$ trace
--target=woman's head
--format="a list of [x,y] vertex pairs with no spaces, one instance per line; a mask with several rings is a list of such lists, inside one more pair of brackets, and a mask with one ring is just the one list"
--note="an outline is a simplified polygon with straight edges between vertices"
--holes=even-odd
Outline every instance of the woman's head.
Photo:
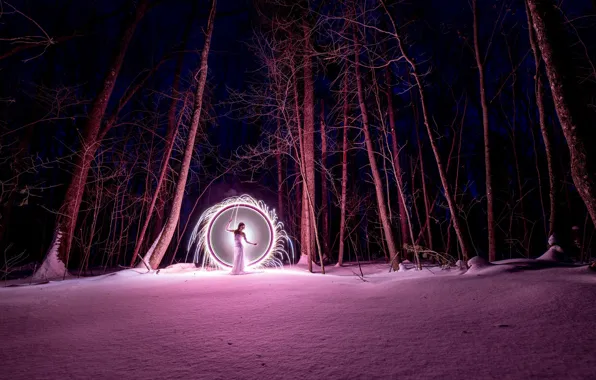
[[235,231],[235,233],[239,233],[243,232],[243,231],[245,228],[245,224],[241,222],[241,223],[238,224],[238,228]]

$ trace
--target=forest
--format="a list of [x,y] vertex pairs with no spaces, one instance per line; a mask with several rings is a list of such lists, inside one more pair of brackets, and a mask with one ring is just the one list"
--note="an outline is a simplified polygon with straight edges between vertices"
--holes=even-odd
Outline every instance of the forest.
[[596,121],[596,0],[0,0],[0,379],[30,379],[593,379],[596,366],[596,241],[596,155],[593,129]]
[[551,235],[570,261],[591,262],[596,211],[594,167],[589,130],[594,120],[594,2],[514,1],[403,2],[399,1],[341,1],[299,2],[278,0],[211,2],[170,1],[76,2],[63,0],[54,4],[26,1],[1,4],[1,151],[0,237],[3,279],[35,272],[40,278],[69,273],[80,276],[146,262],[154,269],[184,260],[188,233],[204,208],[231,192],[255,193],[274,207],[296,246],[295,261],[304,255],[317,266],[357,260],[385,260],[396,268],[401,260],[428,261],[449,265],[478,255],[489,260],[538,257],[548,248]]

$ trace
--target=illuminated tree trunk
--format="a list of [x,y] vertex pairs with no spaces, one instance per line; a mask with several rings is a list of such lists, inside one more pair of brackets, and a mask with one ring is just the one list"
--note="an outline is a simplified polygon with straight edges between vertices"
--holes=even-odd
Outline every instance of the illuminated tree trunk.
[[489,261],[496,261],[496,244],[495,231],[496,231],[494,218],[493,203],[492,180],[490,146],[489,125],[488,104],[486,98],[484,71],[484,64],[481,58],[478,36],[478,21],[477,0],[472,0],[473,14],[473,24],[474,44],[475,56],[479,78],[479,86],[482,114],[484,137],[485,177],[487,204],[488,249]]
[[283,164],[281,152],[281,145],[280,141],[281,137],[281,123],[278,118],[277,130],[276,147],[276,152],[275,154],[276,158],[277,174],[278,196],[278,207],[277,214],[280,220],[284,221],[283,187]]
[[195,101],[193,114],[184,152],[181,166],[172,204],[172,209],[168,217],[162,233],[149,261],[151,267],[155,269],[159,266],[163,258],[175,232],[179,219],[181,207],[193,153],[195,145],[195,141],[201,117],[203,96],[206,82],[208,67],[208,58],[216,11],[217,0],[213,0],[208,22],[204,46],[201,56],[201,62],[199,70],[199,79],[195,96]]
[[302,184],[300,198],[300,230],[301,236],[300,240],[301,248],[301,256],[307,257],[309,271],[312,272],[312,262],[310,224],[310,219],[308,211],[308,190],[306,176],[306,167],[304,149],[304,141],[301,123],[299,99],[295,67],[292,61],[291,68],[293,81],[292,86],[294,97],[294,104],[295,122],[298,135],[298,144],[297,151],[298,161],[297,165],[299,170]]
[[[397,187],[401,186],[402,171],[399,156],[399,149],[397,139],[397,133],[395,127],[396,123],[393,105],[390,69],[388,67],[385,72],[386,76],[389,122],[392,144],[392,152],[395,170],[396,182]],[[410,243],[407,221],[406,210],[404,206],[403,191],[406,189],[401,189],[398,193],[398,205],[400,224],[400,229],[402,240],[402,244],[401,249],[405,245]]]
[[535,75],[535,88],[536,104],[538,109],[540,129],[542,134],[547,162],[547,167],[549,178],[549,188],[550,208],[549,221],[548,236],[553,235],[557,229],[557,215],[556,208],[557,196],[556,185],[557,179],[554,167],[552,141],[550,131],[547,125],[544,105],[545,99],[542,78],[542,74],[540,69],[542,58],[536,40],[536,36],[533,26],[532,17],[526,2],[526,8],[528,24],[529,38],[530,43],[533,53],[536,68]]
[[367,153],[371,169],[376,195],[380,221],[384,232],[390,259],[396,269],[398,262],[394,258],[397,253],[392,230],[386,207],[385,198],[383,191],[383,184],[378,169],[375,156],[375,151],[369,129],[368,111],[365,104],[364,91],[362,81],[360,74],[360,69],[359,44],[357,40],[356,33],[353,33],[354,41],[354,45],[356,80],[359,106],[361,111],[362,125],[365,141]]
[[346,204],[347,182],[347,163],[348,141],[348,115],[349,109],[347,81],[347,72],[345,75],[343,93],[344,97],[343,102],[343,133],[342,156],[342,174],[341,189],[340,212],[340,234],[339,239],[338,266],[343,265],[343,258],[345,246],[344,242],[346,229]]
[[36,278],[48,278],[65,276],[75,228],[90,166],[101,141],[100,136],[102,121],[105,115],[107,107],[131,40],[138,25],[148,9],[148,0],[141,0],[138,5],[133,17],[128,23],[122,33],[118,49],[104,79],[103,84],[91,107],[88,120],[83,132],[80,149],[75,162],[73,175],[57,218],[54,233],[54,239],[42,264],[34,276]]
[[[312,58],[308,53],[304,57],[304,77],[303,120],[304,129],[303,138],[303,150],[305,167],[306,185],[303,189],[306,190],[304,200],[305,216],[309,223],[308,233],[309,235],[309,251],[311,255],[311,261],[315,252],[315,208],[315,160],[314,137],[315,126],[314,103],[314,90],[312,66]],[[307,44],[311,44],[308,35],[310,31],[305,23],[303,27],[304,38]]]
[[[165,141],[166,145],[159,176],[150,204],[145,217],[145,220],[136,241],[131,262],[131,268],[135,263],[142,245],[154,211],[159,215],[164,211],[165,201],[161,199],[162,189],[169,170],[169,163],[176,138],[178,134],[178,122],[176,115],[178,101],[177,97],[179,93],[180,85],[180,78],[185,55],[180,54],[178,60],[172,88],[172,99],[168,113],[168,123]],[[183,39],[182,50],[186,46],[189,35],[192,29],[192,17],[190,20],[187,24]],[[151,256],[148,250],[144,258],[146,264]],[[158,217],[156,223],[161,230],[161,226],[162,218]],[[155,205],[159,202],[157,210]]]
[[322,194],[321,203],[322,242],[323,257],[329,257],[329,242],[328,197],[326,170],[327,154],[327,140],[325,124],[324,101],[321,99],[320,122],[321,144],[321,190]]
[[568,44],[564,37],[566,34],[562,27],[564,23],[561,19],[560,12],[552,0],[526,0],[530,13],[533,26],[536,33],[536,40],[545,63],[546,71],[558,117],[570,151],[571,159],[571,172],[574,183],[587,208],[593,223],[596,225],[596,157],[592,146],[593,119],[588,112],[586,103],[581,96],[581,90],[577,85]]

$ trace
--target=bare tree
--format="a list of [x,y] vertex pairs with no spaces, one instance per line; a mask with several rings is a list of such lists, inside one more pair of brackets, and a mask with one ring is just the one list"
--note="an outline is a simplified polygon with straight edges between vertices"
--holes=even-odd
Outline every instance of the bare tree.
[[346,206],[347,180],[348,152],[348,116],[349,112],[348,89],[348,81],[347,73],[345,73],[344,82],[342,87],[343,105],[342,150],[341,149],[342,157],[342,169],[341,188],[340,211],[340,223],[339,244],[338,261],[337,265],[339,266],[343,265],[344,250],[345,246],[346,224]]
[[327,176],[327,136],[325,120],[324,100],[321,100],[320,105],[321,106],[320,113],[320,124],[321,146],[321,191],[322,195],[321,202],[321,211],[322,243],[323,257],[328,258],[330,254],[329,249],[329,218],[328,199]]
[[493,205],[492,174],[491,169],[490,135],[488,106],[486,95],[484,69],[484,61],[481,57],[480,45],[478,35],[478,17],[477,0],[472,0],[473,16],[474,49],[479,79],[479,88],[482,111],[482,116],[484,136],[485,175],[487,208],[488,246],[489,261],[494,261],[496,258],[496,244],[495,231],[496,233]]
[[[386,76],[385,76],[387,88],[387,105],[389,116],[389,129],[391,133],[393,164],[396,178],[396,183],[400,186],[402,174],[402,170],[399,155],[398,138],[395,126],[396,124],[394,107],[393,102],[393,95],[390,70],[389,65],[385,71]],[[406,213],[405,202],[403,195],[402,196],[403,189],[399,189],[398,194],[398,204],[400,228],[402,243],[402,249],[405,244],[410,244]]]
[[586,101],[582,101],[582,90],[578,87],[566,40],[560,13],[553,0],[526,0],[539,48],[545,63],[546,71],[554,101],[557,114],[571,153],[571,172],[574,183],[587,208],[593,222],[596,226],[596,161],[593,149],[589,148],[593,117],[587,113]]
[[158,267],[165,254],[175,232],[176,227],[179,221],[181,207],[190,167],[191,160],[195,146],[195,141],[201,116],[203,99],[208,69],[208,60],[213,29],[216,11],[217,0],[213,0],[207,26],[205,41],[201,57],[200,67],[197,73],[199,77],[195,97],[194,109],[190,129],[188,134],[181,166],[172,204],[172,209],[161,234],[149,260],[150,265],[154,270]]
[[[179,103],[180,87],[180,79],[182,70],[184,54],[180,54],[178,60],[172,88],[172,97],[168,114],[168,123],[165,141],[166,145],[159,176],[155,189],[148,208],[145,220],[136,240],[131,262],[130,266],[133,267],[138,256],[153,214],[157,202],[160,197],[169,168],[169,164],[176,138],[178,134],[178,127],[180,123],[176,117],[177,107]],[[181,46],[183,50],[186,45],[192,28],[193,17],[189,17],[183,37]],[[148,255],[143,260],[147,263],[149,258]],[[187,94],[183,110],[186,108]],[[194,9],[191,16],[194,16]]]
[[81,142],[80,153],[77,157],[73,175],[64,200],[59,212],[54,231],[54,240],[49,249],[43,264],[39,268],[34,277],[38,278],[57,277],[65,275],[75,227],[80,206],[84,191],[88,173],[96,151],[101,141],[100,135],[102,122],[113,90],[131,40],[138,24],[147,12],[149,4],[148,0],[141,0],[136,9],[132,18],[128,23],[122,33],[119,46],[111,65],[104,80],[102,88],[94,100],[86,127],[85,126]]
[[396,41],[398,46],[399,52],[410,68],[410,73],[414,78],[419,94],[419,100],[421,104],[423,119],[435,158],[445,197],[447,201],[453,222],[453,226],[456,232],[462,253],[463,257],[467,260],[471,251],[467,236],[464,232],[464,227],[460,219],[457,208],[448,183],[445,169],[443,165],[437,145],[435,136],[430,124],[430,120],[426,102],[424,87],[420,77],[416,63],[411,59],[403,45],[399,29],[393,17],[386,7],[384,1],[380,0],[384,10],[392,25],[392,31],[385,32],[392,36]]
[[395,244],[392,230],[387,210],[387,206],[383,192],[383,185],[377,165],[375,155],[375,150],[372,139],[370,134],[369,125],[368,113],[365,100],[361,74],[360,59],[360,44],[356,32],[355,26],[352,31],[354,46],[355,72],[357,88],[358,100],[360,108],[362,121],[362,128],[364,135],[367,153],[369,161],[374,184],[375,185],[378,210],[390,257],[391,262],[396,264],[399,262],[393,259],[398,253]]
[[528,3],[525,2],[528,24],[528,29],[530,45],[532,50],[536,69],[534,78],[535,84],[536,105],[538,110],[540,128],[543,139],[546,157],[549,180],[549,190],[550,206],[548,236],[553,235],[557,228],[557,205],[557,194],[556,187],[557,179],[553,161],[553,150],[551,138],[551,133],[547,125],[545,109],[545,99],[541,68],[542,60],[541,54],[536,39],[536,33],[533,27],[532,16],[528,8]]

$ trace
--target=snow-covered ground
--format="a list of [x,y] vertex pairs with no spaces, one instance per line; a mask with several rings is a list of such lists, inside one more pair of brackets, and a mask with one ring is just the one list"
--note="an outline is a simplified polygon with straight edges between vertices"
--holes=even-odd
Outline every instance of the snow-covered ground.
[[223,273],[176,269],[143,275],[128,270],[112,275],[31,286],[0,289],[0,379],[11,379],[424,379],[596,379],[596,274],[585,268],[547,268],[519,271],[509,262],[500,266],[480,265],[466,272],[440,269],[387,273],[387,265],[365,265],[365,282],[357,277],[358,267],[330,268],[327,275],[309,275],[301,266],[234,277]]

